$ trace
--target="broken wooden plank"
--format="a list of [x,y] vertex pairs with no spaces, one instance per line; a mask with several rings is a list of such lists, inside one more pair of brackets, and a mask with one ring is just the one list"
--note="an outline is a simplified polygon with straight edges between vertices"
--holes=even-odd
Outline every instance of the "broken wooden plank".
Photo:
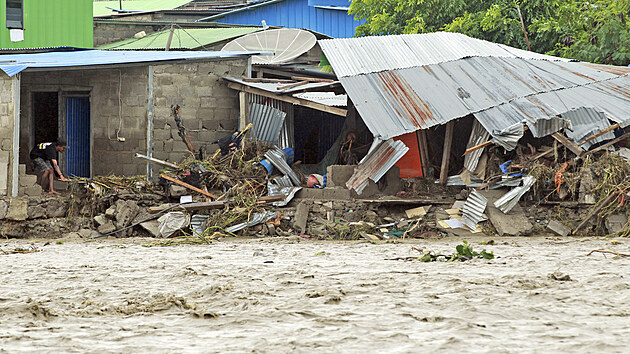
[[239,129],[244,129],[250,121],[250,114],[249,110],[250,106],[249,99],[249,94],[245,92],[239,92]]
[[[183,209],[187,211],[197,210],[212,209],[223,208],[227,203],[223,201],[213,201],[211,202],[187,203],[178,206],[174,208],[179,210]],[[149,207],[148,210],[149,214],[155,214],[167,209],[173,205],[168,206],[159,206]]]
[[216,199],[218,198],[214,195],[201,189],[184,182],[164,174],[162,174],[159,176],[170,181],[197,192],[213,198]]
[[288,95],[280,95],[269,92],[264,90],[251,87],[244,85],[233,83],[228,83],[228,87],[235,90],[256,94],[261,96],[279,100],[285,102],[291,103],[321,111],[344,117],[347,115],[347,110],[335,107],[327,106],[326,105],[298,98]]
[[428,199],[415,198],[411,199],[355,199],[354,201],[358,203],[360,202],[372,204],[404,205],[451,205],[455,200],[454,198],[448,199]]
[[620,127],[620,125],[621,124],[617,123],[604,129],[597,133],[590,136],[582,141],[581,144],[583,144],[590,141],[615,129]]
[[310,83],[307,81],[301,81],[299,82],[293,83],[276,87],[276,90],[283,91],[285,91],[294,88],[298,86],[304,85]]
[[617,138],[612,140],[607,143],[587,152],[586,154],[588,155],[593,154],[600,151],[605,149],[617,143],[622,140],[627,138],[630,137],[630,132],[628,132]]
[[428,144],[426,130],[422,129],[416,130],[416,132],[420,154],[422,167],[423,177],[429,177],[430,173],[431,163],[428,152]]
[[466,150],[462,156],[468,155],[467,154],[475,151],[488,146],[492,144],[492,141],[486,141],[486,142],[479,144],[468,149],[466,149]]
[[296,76],[291,76],[291,79],[297,81],[304,81],[322,83],[333,83],[336,81],[331,79],[317,78],[312,77]]
[[430,204],[429,206],[413,208],[414,209],[409,209],[405,211],[407,218],[411,219],[424,216],[427,214],[431,207]]
[[452,143],[454,123],[453,119],[446,124],[446,128],[444,144],[440,174],[440,184],[445,186],[448,178],[448,172],[450,159],[450,155]]
[[294,81],[295,80],[283,79],[262,78],[250,78],[244,77],[243,76],[242,81],[246,82],[259,83],[290,83]]
[[583,149],[578,145],[574,142],[570,140],[563,134],[559,132],[557,132],[552,134],[552,137],[562,144],[571,151],[579,157],[580,156],[584,153],[585,153],[585,150]]

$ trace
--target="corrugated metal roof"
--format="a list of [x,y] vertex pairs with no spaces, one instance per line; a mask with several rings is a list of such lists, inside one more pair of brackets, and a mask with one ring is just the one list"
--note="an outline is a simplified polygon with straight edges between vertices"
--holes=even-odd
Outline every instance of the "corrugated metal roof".
[[572,139],[587,151],[594,144],[608,140],[614,139],[616,135],[611,131],[606,133],[596,138],[584,143],[580,143],[585,139],[611,126],[605,114],[606,113],[590,108],[579,108],[565,113],[561,116],[570,122],[570,128],[565,131],[568,137]]
[[[193,28],[186,29],[178,28],[174,30],[170,48],[171,50],[184,49],[194,49],[231,39],[262,30],[261,28],[251,27],[237,27],[235,28]],[[133,50],[148,50],[165,49],[170,35],[170,29],[153,33],[139,39],[132,38],[98,47],[98,49]]]
[[287,89],[278,89],[284,86],[289,85],[285,82],[273,83],[253,82],[249,82],[244,80],[240,78],[230,77],[222,77],[223,79],[243,85],[259,89],[266,91],[270,93],[279,94],[289,94],[315,89],[330,87],[340,84],[338,81],[332,82],[317,82],[309,83],[301,85]]
[[360,195],[364,189],[368,184],[368,178],[377,183],[393,165],[410,150],[402,141],[396,141],[389,139],[382,142],[367,155],[361,162],[349,180],[347,181],[346,186],[349,189],[354,189]]
[[520,58],[536,60],[567,61],[571,60],[531,52],[503,45],[469,37],[464,34],[445,32],[397,35],[320,40],[319,44],[338,77],[343,77],[436,64],[448,62],[470,57],[487,57]]
[[[146,11],[150,11],[172,9],[185,5],[191,2],[193,0],[132,0],[134,1],[123,0],[123,10]],[[117,0],[113,1],[95,1],[93,4],[93,16],[102,16],[115,14],[118,13],[106,7],[119,9],[120,5],[120,1]]]
[[278,109],[274,108],[270,106],[256,103],[250,103],[250,118],[253,125],[252,137],[257,140],[266,141],[275,144],[277,143],[287,114]]
[[[531,61],[515,58],[471,57],[465,59],[430,65],[340,78],[341,83],[371,132],[377,137],[388,138],[445,123],[451,120],[473,114],[491,134],[504,130],[515,123],[524,122],[530,127],[535,136],[541,136],[561,126],[556,121],[549,125],[537,123],[538,119],[546,119],[586,105],[599,108],[618,121],[628,120],[630,113],[630,77],[618,75],[576,62]],[[539,134],[537,124],[541,125]]]
[[280,26],[290,28],[300,28],[309,29],[336,38],[354,37],[356,27],[366,22],[356,20],[354,16],[345,11],[317,8],[308,4],[308,0],[271,0],[232,11],[204,18],[196,21],[215,21],[225,23],[257,25],[261,25],[261,20],[265,20],[268,26]]
[[0,55],[0,69],[4,71],[7,75],[12,76],[20,72],[29,68],[59,68],[76,67],[100,65],[109,65],[139,63],[148,63],[163,62],[177,60],[210,60],[231,59],[251,55],[260,54],[260,52],[232,52],[210,51],[119,51],[87,50],[86,51],[64,52],[57,52],[34,54],[10,54]]
[[471,229],[471,230],[476,231],[476,226],[478,222],[482,219],[482,215],[486,208],[488,200],[476,190],[473,190],[470,194],[462,210],[462,218],[461,220],[463,224]]
[[548,135],[562,128],[564,124],[557,116],[565,112],[582,107],[593,107],[605,112],[607,117],[626,126],[630,123],[630,68],[576,62],[526,51],[468,37],[462,34],[442,32],[438,33],[325,40],[319,41],[321,47],[350,98],[368,127],[375,136],[384,139],[445,123],[472,113],[492,136],[502,140],[501,133],[518,124],[527,124],[536,137]]
[[306,92],[302,93],[293,95],[295,97],[311,101],[325,105],[335,107],[343,107],[347,106],[347,95],[338,95],[333,92]]

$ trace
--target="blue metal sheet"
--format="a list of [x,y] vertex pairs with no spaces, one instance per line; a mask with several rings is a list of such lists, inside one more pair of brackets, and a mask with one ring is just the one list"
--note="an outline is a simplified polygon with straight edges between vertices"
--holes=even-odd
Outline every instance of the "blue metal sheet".
[[7,75],[12,76],[28,68],[59,68],[85,66],[140,63],[147,63],[164,62],[176,60],[206,60],[229,59],[236,58],[265,53],[266,52],[254,52],[204,51],[120,51],[86,50],[87,51],[63,52],[56,52],[32,54],[12,54],[0,55],[0,69],[4,71]]
[[[265,20],[266,24],[272,26],[279,26],[291,28],[300,28],[312,30],[336,38],[346,38],[353,37],[355,33],[355,28],[365,22],[355,20],[353,15],[348,14],[346,10],[322,8],[309,5],[309,0],[279,0],[260,4],[209,17],[201,20],[208,20],[222,23],[260,25],[262,20]],[[345,1],[346,6],[350,3]],[[328,0],[327,2],[336,2]]]
[[69,147],[66,151],[66,172],[69,176],[90,177],[90,158],[91,154],[90,143],[90,106],[89,97],[66,97],[66,139]]

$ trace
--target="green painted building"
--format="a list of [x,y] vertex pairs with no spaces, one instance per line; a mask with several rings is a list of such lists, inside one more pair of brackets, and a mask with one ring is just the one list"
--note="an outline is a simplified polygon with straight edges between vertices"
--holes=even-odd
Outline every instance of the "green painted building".
[[28,48],[59,47],[66,46],[70,47],[93,48],[93,0],[0,0],[0,48],[4,49],[13,48]]

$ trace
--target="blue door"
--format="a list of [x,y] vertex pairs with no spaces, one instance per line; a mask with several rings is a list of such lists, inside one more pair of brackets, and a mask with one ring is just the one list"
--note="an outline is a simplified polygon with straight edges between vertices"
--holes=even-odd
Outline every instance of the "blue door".
[[90,102],[89,97],[66,97],[66,138],[69,148],[65,151],[66,159],[66,174],[70,176],[86,177],[90,177],[90,157],[91,159],[90,140],[91,133],[90,126]]

